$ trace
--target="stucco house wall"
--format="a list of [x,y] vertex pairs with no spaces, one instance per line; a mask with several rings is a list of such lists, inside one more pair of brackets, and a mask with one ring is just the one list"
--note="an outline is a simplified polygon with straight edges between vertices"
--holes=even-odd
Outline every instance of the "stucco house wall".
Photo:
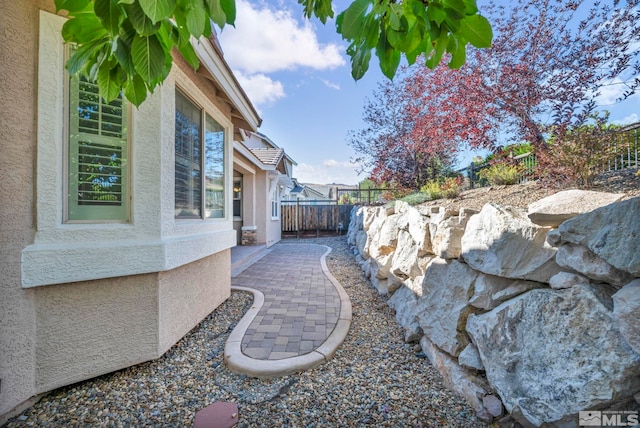
[[202,40],[196,49],[205,66],[195,73],[177,55],[170,76],[139,109],[130,109],[131,219],[125,223],[67,223],[63,221],[65,95],[64,48],[59,31],[65,19],[56,15],[53,1],[3,2],[0,39],[3,61],[0,76],[7,100],[1,107],[0,172],[3,184],[0,188],[0,333],[0,423],[15,408],[41,392],[159,357],[230,295],[230,248],[236,244],[231,208],[231,191],[225,191],[226,216],[221,219],[177,220],[174,213],[175,171],[175,88],[188,95],[224,128],[225,184],[232,186],[232,139],[240,116],[242,126],[257,129],[260,119],[212,44]]
[[[265,244],[268,248],[281,240],[280,200],[295,186],[292,177],[292,171],[295,161],[265,135],[260,133],[243,130],[240,134],[240,138],[234,142],[234,169],[237,176],[242,175],[243,188],[242,205],[242,220],[234,223],[234,227],[242,237],[241,229],[251,229],[255,235],[255,244]],[[279,189],[277,202],[278,208],[277,216],[272,216],[272,203],[273,191]]]
[[36,341],[36,310],[33,290],[21,289],[21,250],[33,242],[35,231],[34,195],[35,179],[34,173],[35,153],[35,113],[36,69],[33,55],[38,43],[38,6],[25,2],[15,2],[14,7],[4,7],[9,1],[3,1],[3,12],[0,16],[0,54],[3,64],[0,68],[0,79],[3,97],[11,102],[0,103],[0,127],[2,134],[0,141],[0,179],[2,183],[0,187],[0,391],[0,416],[34,394],[36,379]]

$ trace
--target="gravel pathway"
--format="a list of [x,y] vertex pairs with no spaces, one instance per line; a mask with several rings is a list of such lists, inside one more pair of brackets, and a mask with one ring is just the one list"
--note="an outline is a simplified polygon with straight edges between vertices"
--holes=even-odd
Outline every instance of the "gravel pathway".
[[368,284],[349,249],[344,236],[301,241],[328,245],[334,249],[327,257],[327,265],[349,295],[353,306],[353,322],[347,338],[332,360],[309,371],[271,380],[258,380],[231,372],[223,365],[223,351],[226,338],[253,301],[249,294],[234,291],[231,297],[160,359],[53,391],[21,415],[9,421],[7,427],[42,426],[124,426],[191,427],[196,411],[218,400],[235,402],[239,408],[239,427],[484,427],[464,401],[442,386],[441,377],[419,350],[403,341],[403,330],[396,324],[393,312]]

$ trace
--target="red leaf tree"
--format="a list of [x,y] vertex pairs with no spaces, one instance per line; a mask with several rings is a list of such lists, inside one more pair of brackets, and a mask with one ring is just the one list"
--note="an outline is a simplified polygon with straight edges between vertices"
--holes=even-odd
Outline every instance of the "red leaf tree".
[[[356,160],[364,171],[370,171],[370,178],[378,184],[383,182],[407,189],[419,189],[428,181],[440,176],[453,165],[460,147],[465,143],[474,147],[492,147],[492,134],[494,127],[490,116],[483,115],[475,109],[484,107],[467,99],[457,100],[450,96],[447,89],[463,75],[467,75],[469,70],[452,70],[444,66],[439,66],[436,73],[416,72],[417,65],[403,72],[396,80],[381,83],[371,99],[366,100],[363,119],[368,125],[365,129],[350,132],[348,139],[357,154]],[[471,83],[475,77],[470,74],[467,78]]]
[[467,64],[457,71],[441,66],[431,70],[424,66],[413,66],[394,82],[385,82],[365,107],[364,119],[369,128],[350,133],[349,142],[358,154],[358,159],[375,181],[392,181],[407,187],[420,187],[436,170],[433,165],[447,166],[452,163],[459,148],[463,145],[473,148],[493,148],[496,135],[517,141],[529,141],[541,149],[547,137],[552,134],[561,142],[563,133],[586,123],[598,110],[596,100],[601,88],[612,83],[626,82],[626,96],[633,92],[640,70],[640,0],[617,0],[612,3],[595,0],[518,0],[512,2],[490,2],[484,9],[494,29],[494,41],[491,49],[469,50]]
[[538,146],[545,141],[545,135],[550,132],[559,133],[583,124],[598,110],[596,99],[602,87],[615,81],[627,84],[627,92],[632,90],[634,80],[640,73],[640,9],[638,0],[622,0],[611,2],[576,0],[520,0],[512,2],[493,2],[487,6],[486,11],[494,27],[495,35],[492,49],[470,51],[466,75],[472,75],[475,80],[459,79],[450,89],[449,96],[458,100],[466,99],[484,106],[476,111],[489,115],[517,140],[529,141]]

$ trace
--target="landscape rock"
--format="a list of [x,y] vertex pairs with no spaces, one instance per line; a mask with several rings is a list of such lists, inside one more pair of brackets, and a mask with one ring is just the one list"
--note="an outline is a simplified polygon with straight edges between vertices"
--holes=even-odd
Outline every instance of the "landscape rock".
[[369,253],[371,257],[376,258],[388,256],[395,251],[397,245],[398,231],[398,215],[390,215],[392,216],[379,217],[381,218],[377,232],[371,234],[372,238],[369,244]]
[[364,213],[362,221],[363,229],[365,232],[369,232],[374,221],[379,220],[377,221],[382,222],[386,216],[386,210],[382,207],[371,208],[369,207],[362,207],[358,209],[363,211]]
[[410,289],[417,298],[421,297],[422,295],[422,290],[423,292],[422,285],[424,280],[424,276],[422,275],[414,278],[410,278],[404,281],[404,286]]
[[356,237],[358,232],[362,231],[362,219],[364,215],[364,210],[360,209],[353,208],[350,213],[350,218],[346,236],[347,242],[352,247],[356,246]]
[[640,279],[636,279],[619,290],[613,297],[614,306],[613,315],[616,325],[621,334],[637,355],[640,355]]
[[640,277],[640,246],[638,242],[640,234],[640,196],[623,201],[617,202],[573,218],[564,222],[559,228],[560,233],[563,241],[585,246],[616,268],[629,273],[635,277]]
[[546,238],[546,242],[551,246],[553,247],[557,247],[561,245],[562,243],[562,239],[560,233],[558,229],[551,229],[547,234]]
[[354,241],[355,239],[355,244],[358,250],[359,254],[363,254],[367,241],[367,233],[362,230],[360,230],[355,233]]
[[488,386],[484,380],[471,371],[464,368],[457,364],[456,360],[436,347],[425,335],[420,341],[420,343],[422,349],[431,363],[442,375],[444,385],[464,398],[471,407],[475,410],[478,417],[486,421],[490,421],[492,417],[488,410],[485,408],[482,399],[488,392]]
[[458,361],[462,366],[473,369],[478,370],[484,370],[484,367],[480,358],[477,348],[471,343],[469,343],[458,356]]
[[522,210],[487,203],[478,214],[471,216],[467,224],[465,232],[462,238],[462,257],[472,268],[484,273],[508,278],[523,279],[547,283],[560,269],[555,262],[556,249],[546,243],[547,229],[533,224]]
[[441,349],[453,356],[457,356],[467,344],[468,340],[464,330],[467,316],[473,311],[469,304],[469,299],[473,290],[473,285],[478,274],[466,265],[456,260],[448,261],[436,257],[429,265],[424,277],[422,297],[418,301],[418,317],[419,323],[426,336]]
[[569,272],[559,272],[550,279],[549,285],[554,289],[560,289],[569,288],[579,284],[590,284],[591,281],[587,277],[577,274]]
[[486,409],[493,417],[500,417],[503,413],[503,408],[501,400],[493,394],[490,394],[483,397],[483,404]]
[[628,273],[616,268],[587,248],[581,245],[565,244],[558,248],[556,259],[557,264],[563,267],[568,268],[594,280],[609,283],[616,286],[620,286],[630,281],[634,278]]
[[539,289],[530,291],[502,304],[488,313],[468,316],[467,329],[477,347],[489,381],[501,397],[507,410],[525,423],[536,426],[562,420],[568,415],[576,415],[579,411],[609,404],[616,400],[628,399],[640,388],[640,356],[633,352],[614,325],[611,309],[611,299],[599,289],[590,285],[579,285],[565,290]]
[[432,217],[429,226],[432,250],[435,255],[444,259],[452,259],[460,257],[461,251],[461,240],[465,230],[466,225],[471,215],[477,213],[477,211],[471,210],[462,210],[460,213],[442,208],[438,214]]
[[410,328],[414,324],[418,325],[417,318],[417,309],[418,297],[413,292],[413,291],[405,286],[402,286],[388,299],[387,304],[395,310],[395,318],[399,325],[406,329]]
[[504,301],[514,297],[532,289],[545,287],[545,284],[532,281],[504,278],[480,273],[475,282],[474,289],[474,293],[470,300],[470,304],[475,307],[481,309],[490,310],[494,308]]
[[412,236],[407,230],[401,230],[398,232],[397,245],[396,250],[393,257],[391,267],[391,271],[394,275],[404,279],[419,276],[423,273],[420,268],[418,262],[419,258],[418,257],[419,248]]
[[550,227],[557,227],[565,221],[576,216],[616,202],[623,198],[624,194],[617,194],[576,189],[572,189],[559,192],[530,204],[528,208],[528,216],[532,222],[541,226]]
[[429,221],[429,217],[422,214],[418,210],[406,203],[398,201],[400,202],[396,202],[396,211],[401,213],[401,217],[398,221],[399,228],[409,232],[418,249],[418,256],[421,257],[428,254],[433,254],[432,249],[428,225]]
[[430,215],[429,214],[430,223],[436,224],[441,222],[452,217],[457,217],[460,211],[444,207],[432,207]]

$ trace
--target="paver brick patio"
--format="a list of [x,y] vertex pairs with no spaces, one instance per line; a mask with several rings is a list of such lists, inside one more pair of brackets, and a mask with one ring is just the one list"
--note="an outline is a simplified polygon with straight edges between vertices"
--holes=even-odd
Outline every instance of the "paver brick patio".
[[311,352],[325,342],[337,324],[340,314],[341,300],[336,288],[324,273],[320,260],[327,250],[324,246],[279,244],[271,248],[269,253],[232,279],[232,287],[248,287],[261,291],[264,295],[264,304],[245,332],[241,344],[242,353],[254,359],[267,360],[276,360],[300,356]]

